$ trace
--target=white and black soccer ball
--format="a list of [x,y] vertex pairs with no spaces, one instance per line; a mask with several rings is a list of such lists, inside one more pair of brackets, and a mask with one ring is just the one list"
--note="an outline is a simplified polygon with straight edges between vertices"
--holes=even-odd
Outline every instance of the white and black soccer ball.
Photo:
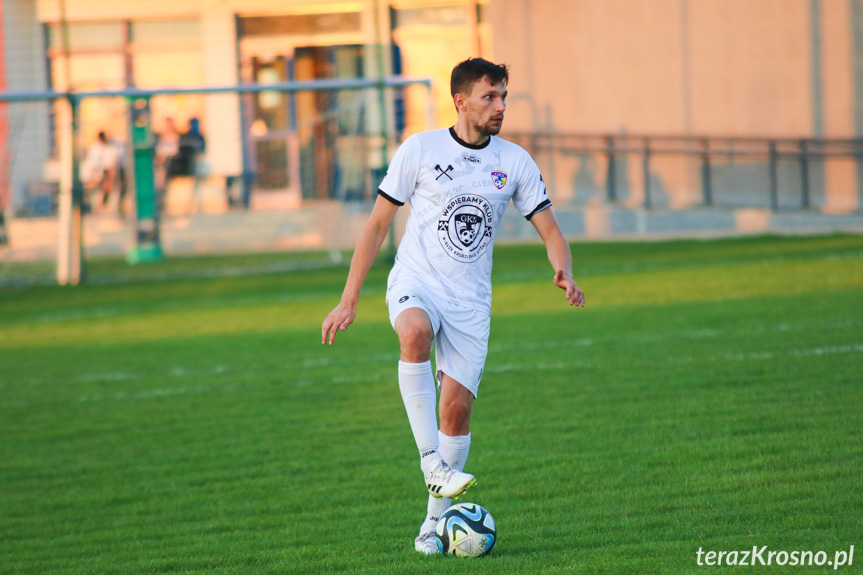
[[495,522],[490,513],[478,504],[472,503],[458,503],[447,510],[442,514],[436,526],[435,533],[439,551],[444,554],[459,556],[475,557],[485,555],[491,552],[495,544],[497,537]]

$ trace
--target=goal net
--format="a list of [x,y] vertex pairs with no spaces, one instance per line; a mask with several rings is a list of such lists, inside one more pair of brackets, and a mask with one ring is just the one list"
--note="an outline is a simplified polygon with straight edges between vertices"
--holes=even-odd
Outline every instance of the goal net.
[[[0,244],[0,283],[5,285],[54,284],[63,265],[63,237],[69,233],[64,206],[70,202],[73,174],[77,172],[83,194],[81,205],[81,249],[85,281],[97,282],[115,279],[265,271],[339,263],[353,249],[376,196],[377,187],[396,148],[409,134],[434,127],[433,100],[430,81],[388,78],[380,82],[358,79],[248,85],[219,89],[123,90],[80,92],[75,125],[70,101],[55,94],[18,101],[8,92],[0,103],[0,137],[6,146],[0,164],[0,199],[3,203],[5,243]],[[124,260],[141,235],[136,196],[149,177],[157,199],[156,227],[165,261],[152,266],[130,266]],[[152,173],[143,178],[140,159],[149,154]],[[146,99],[146,115],[132,110],[140,98]],[[148,124],[144,141],[133,124],[144,121]],[[194,265],[174,265],[197,255]]]

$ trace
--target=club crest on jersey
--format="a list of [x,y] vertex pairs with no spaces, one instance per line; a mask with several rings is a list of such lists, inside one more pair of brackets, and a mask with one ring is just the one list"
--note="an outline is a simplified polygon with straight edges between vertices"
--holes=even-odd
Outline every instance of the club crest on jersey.
[[473,194],[463,194],[452,198],[446,206],[438,223],[438,236],[442,246],[448,255],[459,262],[472,262],[481,257],[492,240],[493,232],[493,210],[491,204],[481,196]]
[[497,189],[502,189],[505,185],[508,177],[506,173],[499,170],[495,170],[491,172],[492,181]]

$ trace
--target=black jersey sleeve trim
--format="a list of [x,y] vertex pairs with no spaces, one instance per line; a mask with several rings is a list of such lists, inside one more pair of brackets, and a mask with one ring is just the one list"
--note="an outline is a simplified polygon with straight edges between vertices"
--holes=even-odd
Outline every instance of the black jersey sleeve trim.
[[553,204],[547,199],[546,199],[538,205],[531,213],[525,216],[528,221],[536,214],[551,206]]
[[398,206],[403,206],[404,202],[399,201],[379,189],[377,193],[384,198],[390,202]]

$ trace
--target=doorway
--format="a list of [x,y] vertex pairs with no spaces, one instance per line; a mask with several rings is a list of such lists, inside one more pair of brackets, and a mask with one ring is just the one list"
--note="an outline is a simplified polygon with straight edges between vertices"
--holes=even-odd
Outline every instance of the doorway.
[[[256,174],[256,189],[263,191],[288,191],[304,199],[342,198],[349,194],[345,184],[352,176],[351,157],[355,142],[365,128],[359,91],[302,92],[289,94],[273,90],[243,96],[244,164]],[[296,81],[363,77],[364,67],[362,37],[359,12],[332,15],[304,15],[238,18],[238,34],[240,43],[241,81],[268,84]],[[329,35],[330,44],[310,45],[319,34],[324,42]],[[348,41],[332,44],[332,40]]]

